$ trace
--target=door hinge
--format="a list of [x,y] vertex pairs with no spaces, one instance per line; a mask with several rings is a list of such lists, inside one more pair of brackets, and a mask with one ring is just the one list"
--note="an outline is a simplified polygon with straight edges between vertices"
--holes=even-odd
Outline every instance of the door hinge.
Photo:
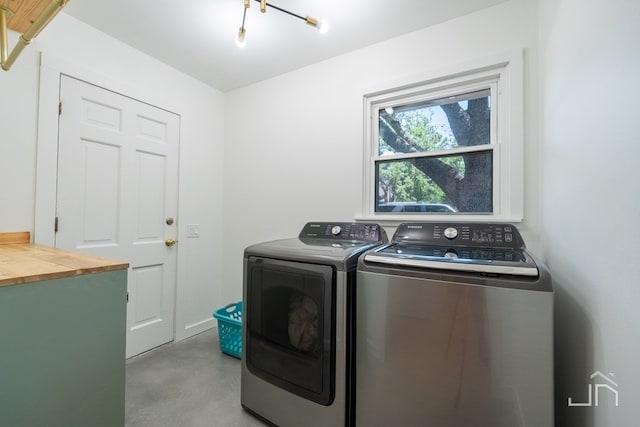
[[61,115],[62,111],[62,103],[60,100],[58,108],[58,112],[59,116]]
[[57,233],[58,231],[59,218],[57,217],[55,217],[54,226],[54,232]]
[[127,292],[126,295],[126,301],[128,304],[129,300],[129,292]]

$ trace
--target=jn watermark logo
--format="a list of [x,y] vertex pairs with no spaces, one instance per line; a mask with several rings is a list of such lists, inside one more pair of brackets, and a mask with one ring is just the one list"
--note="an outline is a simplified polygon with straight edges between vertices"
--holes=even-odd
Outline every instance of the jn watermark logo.
[[[599,371],[595,371],[590,377],[591,382],[588,385],[588,402],[573,402],[571,397],[568,397],[568,407],[584,407],[599,406],[599,396],[601,391],[609,392],[613,395],[616,407],[619,406],[619,397],[617,389],[618,385],[612,378],[615,374],[610,373],[609,376],[605,375]],[[593,398],[595,394],[595,402]]]

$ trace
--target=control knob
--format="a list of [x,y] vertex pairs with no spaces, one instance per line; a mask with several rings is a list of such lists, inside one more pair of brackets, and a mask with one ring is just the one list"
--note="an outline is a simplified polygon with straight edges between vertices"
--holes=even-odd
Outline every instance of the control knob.
[[458,234],[458,233],[457,229],[453,227],[449,227],[444,230],[444,234],[446,238],[451,240],[456,238]]
[[342,228],[340,226],[336,225],[337,226],[333,226],[331,230],[332,235],[336,236],[340,234],[342,230]]

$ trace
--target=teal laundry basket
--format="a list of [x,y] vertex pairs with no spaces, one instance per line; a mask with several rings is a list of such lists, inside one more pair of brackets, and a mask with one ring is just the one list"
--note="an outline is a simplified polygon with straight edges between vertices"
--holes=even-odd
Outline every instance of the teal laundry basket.
[[215,311],[212,316],[218,320],[219,345],[222,352],[239,359],[241,358],[242,350],[242,312],[243,304],[241,300],[240,302],[232,303]]

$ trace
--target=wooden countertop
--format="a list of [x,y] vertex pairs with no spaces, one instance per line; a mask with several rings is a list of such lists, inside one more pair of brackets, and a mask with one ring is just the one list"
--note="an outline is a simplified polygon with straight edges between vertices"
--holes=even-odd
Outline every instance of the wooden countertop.
[[51,247],[30,243],[30,235],[27,231],[23,233],[0,233],[0,287],[74,276],[129,268],[127,263],[70,251],[62,250]]

